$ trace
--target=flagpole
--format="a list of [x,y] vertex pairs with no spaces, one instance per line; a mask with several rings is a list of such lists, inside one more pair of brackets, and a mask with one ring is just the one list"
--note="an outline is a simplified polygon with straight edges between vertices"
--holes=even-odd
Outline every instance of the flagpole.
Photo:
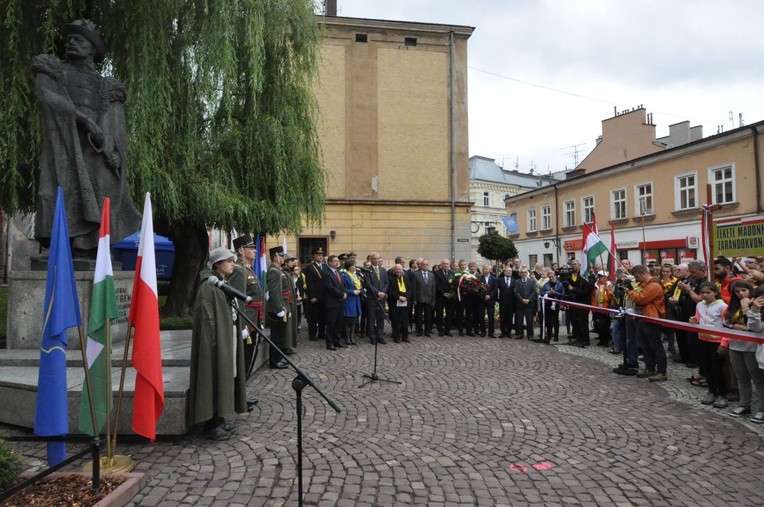
[[128,328],[126,334],[123,356],[118,394],[116,406],[114,422],[115,432],[114,430],[113,441],[109,443],[112,447],[112,453],[116,453],[116,444],[123,396],[124,390],[124,382],[126,373],[128,353],[131,340],[133,327],[128,318]]
[[85,373],[85,379],[90,407],[92,426],[96,437],[98,436],[96,432],[97,425],[97,421],[94,404],[95,402],[92,387],[90,376],[90,370],[88,363],[86,348],[86,338],[83,326],[78,326],[78,332],[80,341],[80,345]]
[[107,316],[105,320],[106,353],[107,357],[106,368],[106,389],[107,393],[106,402],[106,430],[107,444],[106,449],[107,453],[107,467],[111,469],[112,465],[113,455],[111,451],[111,422],[110,418],[111,410],[112,387],[111,380],[111,319]]

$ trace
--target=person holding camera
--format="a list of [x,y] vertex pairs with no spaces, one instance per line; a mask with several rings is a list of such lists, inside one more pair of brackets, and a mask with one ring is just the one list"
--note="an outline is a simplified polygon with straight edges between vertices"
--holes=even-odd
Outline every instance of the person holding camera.
[[[662,329],[660,325],[639,319],[636,323],[637,332],[643,346],[645,367],[636,376],[640,378],[646,378],[652,382],[661,382],[667,380],[667,358],[661,337]],[[648,268],[642,265],[637,265],[632,270],[632,274],[640,285],[639,290],[628,290],[627,295],[636,305],[636,313],[650,317],[661,319],[665,318],[665,297],[663,287],[652,277]]]

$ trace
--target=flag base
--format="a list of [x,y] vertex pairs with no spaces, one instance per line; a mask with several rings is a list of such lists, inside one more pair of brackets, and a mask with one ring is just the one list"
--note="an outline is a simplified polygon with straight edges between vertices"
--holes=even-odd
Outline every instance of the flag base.
[[[131,471],[136,467],[130,456],[120,455],[115,454],[110,461],[107,456],[100,456],[100,468],[102,473],[126,473]],[[93,462],[89,460],[83,467],[83,472],[90,473],[92,472]]]

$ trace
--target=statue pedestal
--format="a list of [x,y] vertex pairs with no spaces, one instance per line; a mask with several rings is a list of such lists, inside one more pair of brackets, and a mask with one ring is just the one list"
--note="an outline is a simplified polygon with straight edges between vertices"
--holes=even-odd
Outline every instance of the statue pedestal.
[[[9,275],[9,289],[7,331],[7,349],[40,349],[43,327],[43,312],[47,275],[47,271],[11,271]],[[112,321],[111,332],[112,343],[123,343],[126,335],[134,275],[134,271],[114,271],[114,278],[119,314],[119,318]],[[75,278],[83,327],[87,327],[89,317],[94,271],[75,271]],[[68,332],[68,349],[80,349],[80,343],[77,328],[71,328]]]

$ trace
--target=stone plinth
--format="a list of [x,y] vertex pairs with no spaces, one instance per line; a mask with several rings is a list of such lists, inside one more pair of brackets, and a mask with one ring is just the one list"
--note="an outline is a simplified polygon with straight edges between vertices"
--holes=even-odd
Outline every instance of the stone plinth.
[[[7,332],[7,349],[39,349],[43,330],[43,310],[45,295],[47,273],[43,271],[12,271],[9,275],[9,286]],[[119,313],[119,318],[112,321],[111,334],[113,344],[124,342],[128,324],[127,319],[129,312],[134,274],[134,271],[116,271],[114,277]],[[94,273],[90,271],[75,271],[75,277],[83,326],[86,331],[89,315]],[[80,346],[78,330],[73,328],[68,331],[68,348],[77,350]]]

